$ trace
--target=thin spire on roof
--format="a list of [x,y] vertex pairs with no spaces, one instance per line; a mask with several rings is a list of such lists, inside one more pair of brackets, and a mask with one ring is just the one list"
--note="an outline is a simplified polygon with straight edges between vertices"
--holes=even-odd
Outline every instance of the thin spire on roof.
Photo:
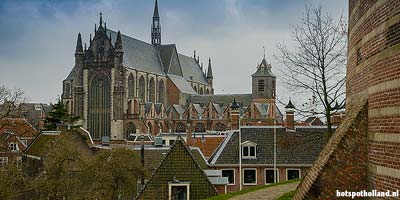
[[100,18],[99,23],[99,27],[101,27],[103,23],[102,14],[102,12],[100,12]]
[[159,17],[158,7],[158,3],[157,0],[155,2],[155,4],[153,16],[154,17]]
[[118,31],[116,40],[115,45],[115,49],[119,51],[122,51],[123,50],[122,41],[121,35],[120,31]]
[[76,53],[83,53],[83,48],[82,44],[81,33],[78,33],[78,35],[76,47]]
[[212,72],[211,59],[210,57],[209,59],[208,67],[207,74],[207,78],[213,78]]

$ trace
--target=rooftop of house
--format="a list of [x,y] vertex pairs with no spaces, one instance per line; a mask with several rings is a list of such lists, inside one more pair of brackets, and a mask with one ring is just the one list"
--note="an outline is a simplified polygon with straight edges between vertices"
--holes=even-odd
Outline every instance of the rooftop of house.
[[[242,158],[242,164],[255,165],[272,165],[274,160],[274,130],[276,133],[276,159],[277,165],[303,165],[311,166],[327,141],[325,134],[327,130],[326,126],[312,127],[296,127],[295,130],[291,130],[278,126],[251,127],[241,127],[241,142],[242,146],[248,144],[254,144],[256,147],[256,157],[249,159]],[[239,132],[231,133],[214,152],[209,160],[210,165],[234,165],[239,163]]]

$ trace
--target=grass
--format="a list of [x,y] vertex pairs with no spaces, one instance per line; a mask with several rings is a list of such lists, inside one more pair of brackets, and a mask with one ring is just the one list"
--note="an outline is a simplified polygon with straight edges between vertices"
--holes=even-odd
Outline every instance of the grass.
[[277,199],[278,200],[291,200],[293,197],[295,193],[295,191],[291,191],[291,192],[286,193]]
[[281,182],[273,184],[258,186],[252,187],[241,191],[231,192],[226,194],[222,194],[222,195],[212,197],[206,200],[226,200],[231,198],[235,196],[242,195],[251,192],[256,191],[262,189],[263,189],[280,185],[282,185],[299,181],[301,179],[295,179],[289,181]]

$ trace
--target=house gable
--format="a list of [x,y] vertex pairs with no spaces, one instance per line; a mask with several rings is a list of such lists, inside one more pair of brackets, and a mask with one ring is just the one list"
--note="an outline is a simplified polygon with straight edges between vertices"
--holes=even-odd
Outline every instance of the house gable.
[[189,191],[190,199],[203,199],[218,195],[216,188],[212,184],[205,173],[188,148],[186,144],[180,136],[178,138],[158,167],[153,173],[147,183],[139,194],[137,199],[169,199],[169,183],[173,182],[176,183],[189,183]]

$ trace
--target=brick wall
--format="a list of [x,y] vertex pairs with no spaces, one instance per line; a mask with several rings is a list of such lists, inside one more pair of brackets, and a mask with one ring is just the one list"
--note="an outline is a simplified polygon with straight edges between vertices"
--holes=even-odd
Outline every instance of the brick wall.
[[348,56],[349,60],[347,68],[348,85],[347,97],[350,107],[359,103],[356,99],[362,98],[368,99],[368,149],[369,185],[371,189],[384,190],[396,190],[400,189],[400,83],[400,0],[379,0],[375,1],[367,0],[359,0],[354,2],[353,9],[350,13],[349,18],[349,43]]
[[[370,190],[374,189],[382,191],[390,190],[394,191],[400,189],[400,0],[349,0],[349,34],[347,74],[346,123],[350,123],[348,114],[353,115],[363,103],[367,102],[365,110],[367,122],[357,120],[353,121],[349,127],[358,127],[359,131],[344,130],[343,125],[339,128],[323,151],[309,174],[300,185],[294,199],[332,199],[334,190],[349,184],[346,189],[356,191],[362,188]],[[338,146],[328,146],[340,137],[342,138]],[[332,152],[331,156],[323,155],[323,152]],[[355,153],[350,147],[359,147]],[[363,167],[367,169],[363,176]]]
[[359,191],[368,189],[367,162],[367,148],[368,144],[367,139],[367,129],[368,125],[367,114],[367,104],[353,108],[352,112],[347,115],[345,120],[341,124],[322,151],[317,159],[297,189],[294,200],[307,199],[336,199],[336,190],[343,191]]

